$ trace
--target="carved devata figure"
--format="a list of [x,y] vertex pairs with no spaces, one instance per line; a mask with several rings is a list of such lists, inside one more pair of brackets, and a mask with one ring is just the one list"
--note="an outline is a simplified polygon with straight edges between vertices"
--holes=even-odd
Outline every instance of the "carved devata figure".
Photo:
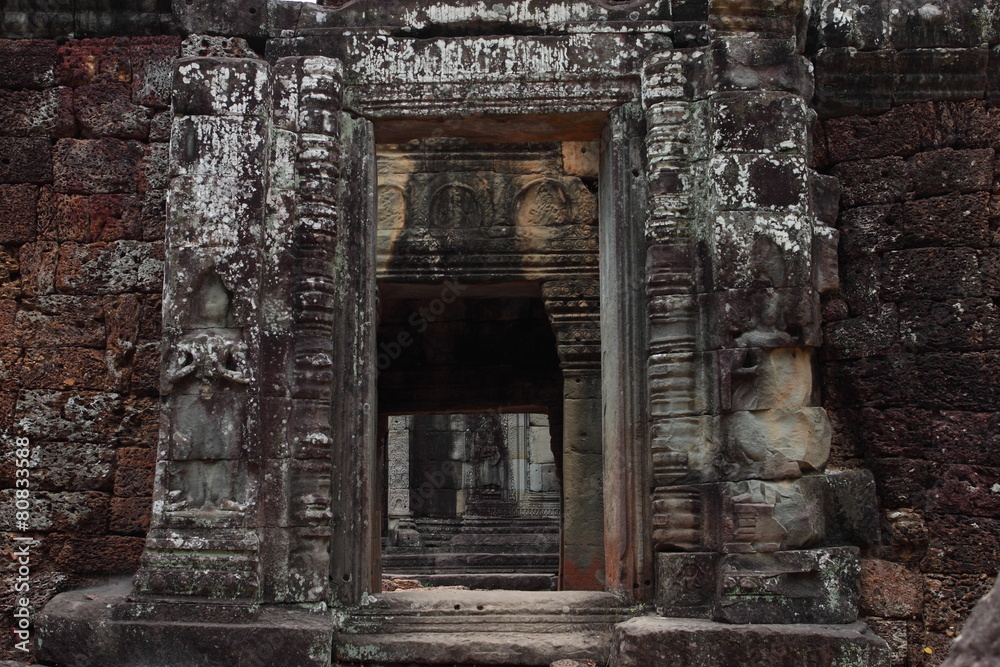
[[204,281],[192,315],[193,327],[180,338],[171,353],[164,376],[165,390],[173,395],[171,447],[169,458],[174,462],[166,511],[190,510],[231,512],[245,510],[245,505],[236,500],[236,461],[241,443],[245,398],[242,391],[233,390],[249,382],[245,345],[239,329],[228,327],[230,296],[218,276],[212,273]]

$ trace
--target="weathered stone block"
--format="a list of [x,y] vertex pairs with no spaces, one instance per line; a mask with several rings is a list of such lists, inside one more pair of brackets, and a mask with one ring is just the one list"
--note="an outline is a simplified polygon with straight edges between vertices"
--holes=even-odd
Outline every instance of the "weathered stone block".
[[852,48],[822,48],[814,58],[816,83],[815,108],[823,117],[836,117],[889,111],[892,106],[892,87],[896,70],[896,54],[888,51],[858,51]]
[[55,69],[55,78],[58,85],[77,86],[98,82],[130,83],[132,69],[127,48],[128,40],[124,38],[70,40],[58,48],[58,62]]
[[149,529],[152,506],[151,498],[112,498],[110,508],[109,529],[115,533],[144,537]]
[[850,545],[859,547],[866,552],[876,549],[880,543],[879,510],[876,494],[876,482],[871,472],[864,469],[845,471],[829,472],[821,476],[811,476],[803,478],[803,482],[823,485],[826,489],[824,510],[826,531],[825,544],[829,546],[839,546]]
[[721,506],[716,535],[711,538],[715,548],[726,553],[769,553],[781,550],[799,549],[822,545],[825,535],[825,515],[824,508],[826,487],[819,476],[808,476],[800,479],[780,481],[749,480],[740,482],[720,483]]
[[261,243],[263,222],[260,214],[263,197],[262,183],[258,180],[204,173],[174,178],[167,196],[168,215],[172,223],[167,230],[167,241],[171,248],[224,246],[230,247],[256,246]]
[[812,224],[805,215],[792,213],[786,214],[757,211],[722,211],[714,216],[714,263],[717,285],[726,288],[769,287],[803,287],[812,284],[811,253],[806,249],[811,249]]
[[132,98],[135,103],[148,107],[163,109],[170,106],[174,62],[179,56],[181,38],[176,36],[133,38],[128,45],[129,55],[132,66]]
[[889,0],[845,0],[835,1],[825,0],[817,9],[818,32],[823,47],[842,48],[850,47],[859,51],[869,51],[883,47],[886,41],[885,26],[889,4]]
[[924,586],[924,577],[903,565],[886,560],[864,559],[861,563],[861,612],[866,615],[888,618],[912,618],[919,615],[923,606]]
[[22,308],[16,312],[13,331],[18,344],[28,347],[56,346],[91,347],[104,348],[106,340],[102,299],[95,297],[78,297],[59,295],[45,295],[22,303]]
[[269,67],[265,61],[260,60],[224,58],[183,58],[176,63],[174,74],[173,112],[178,115],[255,116],[266,116],[269,112],[271,87]]
[[721,556],[715,553],[657,553],[656,575],[657,587],[655,601],[657,612],[662,616],[686,618],[711,618],[717,601],[718,569]]
[[[898,226],[893,232],[894,239],[886,246],[902,248],[927,245],[942,246],[960,246],[983,248],[990,244],[990,196],[987,191],[962,196],[957,194],[905,202],[902,209],[902,220],[893,220]],[[947,185],[948,181],[947,172],[943,171],[927,176]],[[992,172],[992,156],[987,165]]]
[[872,116],[853,115],[843,118],[828,119],[824,122],[831,160],[835,163],[873,158],[895,157],[906,157],[932,145],[935,134],[939,131],[939,120],[933,104],[923,103],[895,107],[883,114]]
[[813,284],[818,293],[823,295],[834,294],[840,290],[840,277],[838,252],[839,240],[839,231],[831,227],[814,226],[812,237],[812,272]]
[[715,69],[714,76],[717,89],[721,91],[732,90],[762,90],[785,91],[796,93],[806,99],[811,99],[813,92],[810,62],[796,53],[795,39],[758,39],[740,36],[717,38],[712,45],[712,59]]
[[1000,248],[988,248],[983,251],[980,256],[980,278],[987,293],[992,296],[996,296],[1000,295]]
[[26,351],[21,368],[21,378],[25,386],[43,389],[89,389],[102,390],[106,388],[108,370],[105,364],[105,355],[103,351],[86,348],[65,347],[60,349],[58,355],[53,355],[50,349],[34,349]]
[[945,148],[940,150],[920,153],[913,156],[909,162],[913,172],[914,194],[919,197],[943,194],[956,191],[966,193],[980,191],[987,191],[992,187],[994,150],[990,149],[968,150],[956,150]]
[[809,405],[812,399],[813,386],[812,357],[810,350],[793,348],[757,349],[740,348],[732,350],[722,350],[718,352],[718,362],[720,405],[724,412],[768,409],[773,408],[795,408]]
[[720,210],[761,209],[772,209],[781,210],[794,207],[804,210],[808,203],[807,172],[805,158],[801,156],[767,155],[721,155],[713,158],[711,168],[714,175],[712,182]]
[[733,289],[699,296],[699,309],[706,335],[705,344],[708,349],[717,349],[743,347],[763,348],[786,347],[811,347],[820,345],[819,295],[811,289]]
[[205,33],[247,37],[266,37],[267,4],[262,0],[254,0],[245,3],[239,0],[227,0],[209,5],[177,5],[177,19],[188,33]]
[[721,425],[717,416],[692,416],[657,420],[651,430],[652,445],[653,475],[658,484],[667,485],[683,482],[697,482],[715,479],[718,474],[715,460],[722,444]]
[[[838,223],[839,206],[842,190],[838,177],[811,172],[809,180],[810,204],[810,211],[819,225],[833,227]],[[823,126],[815,124],[814,128]]]
[[890,31],[892,46],[898,50],[911,49],[926,49],[930,47],[974,47],[986,41],[990,32],[989,19],[979,15],[983,10],[971,2],[960,2],[953,4],[933,4],[929,8],[919,3],[906,0],[890,0],[888,4],[890,8]]
[[73,94],[71,89],[61,87],[39,91],[29,90],[11,91],[0,89],[0,134],[11,136],[31,136],[64,137],[74,135],[76,124],[73,114]]
[[841,204],[844,208],[867,204],[882,204],[903,201],[912,190],[912,179],[902,158],[894,156],[885,158],[836,164],[832,172],[839,178],[843,189]]
[[57,53],[57,45],[54,40],[32,39],[11,39],[0,41],[0,87],[9,88],[28,88],[41,89],[51,87],[54,82],[54,71]]
[[265,135],[263,121],[252,118],[208,116],[175,116],[173,123],[170,151],[172,176],[185,176],[230,177],[248,182],[263,181],[260,169],[265,153]]
[[132,573],[137,569],[144,545],[144,539],[140,537],[112,536],[88,537],[77,537],[73,536],[68,538],[54,554],[53,564],[61,570],[78,574]]
[[810,112],[801,97],[786,93],[764,92],[748,92],[744,93],[724,93],[713,96],[710,101],[711,107],[712,141],[716,151],[727,152],[805,153],[809,145],[808,129],[812,121]]
[[884,257],[884,268],[882,294],[883,299],[898,301],[923,298],[942,299],[979,296],[983,292],[976,252],[965,248],[928,248],[887,252]]
[[30,242],[35,240],[36,230],[36,207],[38,200],[38,190],[37,186],[25,184],[0,185],[0,244],[21,244]]
[[[112,445],[104,443],[84,443],[39,441],[32,443],[30,460],[32,464],[31,479],[36,488],[45,490],[96,491],[111,491],[113,483],[115,468],[115,450]],[[13,489],[15,482],[15,464],[14,449],[9,449],[0,459],[0,481]]]
[[724,556],[720,565],[721,585],[720,601],[714,619],[730,623],[851,623],[857,620],[859,592],[860,558],[857,548],[842,547],[802,551],[785,551],[768,554],[732,554]]
[[53,177],[53,150],[50,140],[46,138],[10,138],[0,138],[0,183],[43,183],[51,181]]
[[[223,298],[228,302],[224,316],[226,328],[239,327],[255,329],[258,315],[261,264],[259,252],[245,247],[230,248],[183,248],[170,251],[167,256],[167,283],[164,291],[163,314],[163,328],[196,328],[219,325],[209,323],[204,307],[212,305],[205,299]],[[212,294],[204,294],[204,287],[210,283]]]
[[896,308],[893,304],[886,304],[876,313],[870,316],[847,319],[827,325],[824,331],[826,344],[824,348],[825,356],[829,359],[852,359],[884,354],[900,350],[900,331]]
[[862,623],[836,626],[734,625],[695,619],[667,619],[641,616],[616,625],[611,643],[612,649],[611,663],[625,667],[642,667],[652,664],[682,664],[692,667],[721,667],[728,664],[789,666],[802,665],[804,657],[808,656],[806,664],[817,667],[850,667],[861,663],[869,667],[889,667],[889,651],[884,641],[875,635]]
[[997,559],[1000,555],[1000,521],[981,517],[969,517],[957,515],[936,514],[928,516],[924,538],[925,554],[920,564],[923,572],[965,574],[993,573]]
[[155,292],[162,289],[163,264],[163,244],[138,241],[117,241],[109,244],[97,243],[86,245],[67,243],[60,246],[59,265],[56,276],[56,287],[60,292],[68,294],[108,294],[130,292]]
[[994,518],[1000,518],[1000,493],[992,489],[1000,478],[1000,469],[963,465],[945,465],[938,467],[936,484],[928,493],[927,511],[970,516],[978,516]]
[[57,264],[59,252],[57,243],[41,241],[22,245],[19,255],[21,286],[23,296],[34,296],[51,294],[54,290]]
[[97,83],[78,87],[74,91],[74,105],[82,138],[114,137],[126,139],[148,140],[152,111],[132,102],[130,89],[126,83]]
[[155,452],[146,448],[126,447],[118,450],[114,486],[114,494],[116,498],[133,497],[149,497],[152,493],[154,460]]
[[55,186],[56,192],[65,193],[97,194],[108,193],[128,193],[136,191],[137,167],[143,151],[139,142],[105,138],[93,140],[62,139],[57,142],[53,153]]
[[893,89],[894,101],[896,105],[930,100],[961,100],[985,96],[989,50],[985,46],[980,48],[925,48],[900,51],[897,57],[898,68]]
[[974,298],[950,300],[946,302],[922,300],[906,301],[899,305],[900,334],[913,351],[943,350],[962,351],[973,351],[1000,347],[1000,309],[991,300]]

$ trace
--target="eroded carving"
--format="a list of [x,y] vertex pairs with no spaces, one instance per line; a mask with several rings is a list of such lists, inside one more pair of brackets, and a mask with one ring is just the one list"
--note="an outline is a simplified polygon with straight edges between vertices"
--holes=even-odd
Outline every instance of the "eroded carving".
[[431,228],[450,229],[474,229],[482,227],[485,221],[483,207],[475,190],[469,186],[459,183],[451,183],[441,187],[435,193],[431,201],[429,216],[429,224]]

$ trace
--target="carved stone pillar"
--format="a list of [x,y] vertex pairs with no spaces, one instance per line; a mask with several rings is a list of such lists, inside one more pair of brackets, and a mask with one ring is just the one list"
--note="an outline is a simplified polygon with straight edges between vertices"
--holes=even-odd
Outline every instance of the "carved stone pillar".
[[262,358],[261,297],[264,256],[264,217],[271,96],[269,69],[264,61],[202,58],[179,60],[175,76],[164,307],[164,362],[161,377],[161,435],[157,453],[153,514],[141,567],[135,578],[136,593],[153,596],[176,595],[252,602],[261,598],[260,488],[263,481],[260,404]]
[[545,282],[542,289],[546,310],[555,332],[564,381],[562,457],[562,553],[559,585],[562,590],[603,590],[605,577],[603,519],[603,455],[602,448],[599,289],[597,276]]
[[812,83],[797,40],[798,3],[758,9],[754,3],[717,2],[712,5],[712,42],[708,49],[667,52],[648,58],[644,74],[651,211],[648,227],[650,336],[649,371],[653,476],[653,545],[659,553],[657,605],[665,615],[709,617],[719,621],[845,623],[856,619],[858,550],[827,539],[825,525],[827,479],[822,473],[829,452],[830,430],[825,412],[818,406],[812,374],[812,349],[820,344],[819,293],[836,288],[834,243],[835,187],[809,169],[813,113],[808,107]]

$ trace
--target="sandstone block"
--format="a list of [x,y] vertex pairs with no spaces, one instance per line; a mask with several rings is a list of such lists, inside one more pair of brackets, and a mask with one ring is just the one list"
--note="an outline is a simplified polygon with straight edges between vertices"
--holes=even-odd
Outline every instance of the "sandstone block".
[[172,222],[167,231],[167,240],[171,248],[222,246],[236,247],[259,244],[263,233],[263,222],[259,213],[263,197],[262,184],[257,180],[248,180],[244,178],[205,174],[176,177],[167,195],[168,214]]
[[269,114],[270,86],[270,69],[265,61],[245,58],[183,58],[177,62],[174,75],[173,112],[178,115],[255,116],[263,116]]
[[170,149],[172,176],[229,177],[251,183],[263,181],[259,170],[264,158],[265,147],[263,121],[252,117],[192,116],[174,116]]
[[722,152],[800,153],[806,151],[809,145],[808,134],[810,114],[801,97],[786,93],[761,92],[725,93],[712,96],[711,101],[712,140],[715,150]]
[[714,157],[710,168],[713,174],[713,193],[721,210],[762,209],[782,209],[807,206],[807,172],[804,157],[777,155],[723,155]]
[[988,49],[984,46],[980,48],[925,48],[900,51],[897,57],[897,70],[894,83],[894,104],[904,104],[934,100],[960,100],[984,97],[987,81]]
[[807,99],[812,98],[813,88],[809,63],[796,53],[794,40],[774,39],[755,39],[742,36],[717,39],[712,44],[712,59],[715,69],[714,76],[718,90],[757,90],[786,91],[796,93]]
[[714,264],[717,285],[727,288],[744,288],[756,286],[783,287],[803,287],[812,283],[811,253],[803,250],[812,246],[812,222],[803,214],[785,214],[760,211],[726,211],[717,213],[714,220]]
[[[892,106],[892,88],[896,54],[882,50],[870,51],[859,51],[852,48],[822,48],[814,58],[816,83],[815,108],[822,116],[840,117],[891,111]],[[844,156],[841,152],[834,159],[831,146],[830,161],[836,162],[842,159],[853,159],[851,154]]]

